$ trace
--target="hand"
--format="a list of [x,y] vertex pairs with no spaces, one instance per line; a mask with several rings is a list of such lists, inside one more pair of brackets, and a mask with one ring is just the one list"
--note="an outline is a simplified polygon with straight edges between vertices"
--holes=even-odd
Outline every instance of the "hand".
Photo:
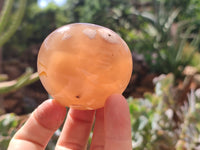
[[[97,110],[88,110],[84,111],[72,109],[70,109],[65,123],[61,134],[59,138],[55,150],[85,150],[94,119],[95,116],[95,122],[93,135],[90,150],[132,150],[130,117],[128,105],[124,97],[116,94],[109,97],[106,102],[105,107]],[[43,103],[32,113],[30,117],[24,125],[14,136],[11,141],[9,145],[8,150],[44,150],[49,141],[51,137],[64,120],[66,113],[66,108],[57,103],[55,100],[48,100]]]

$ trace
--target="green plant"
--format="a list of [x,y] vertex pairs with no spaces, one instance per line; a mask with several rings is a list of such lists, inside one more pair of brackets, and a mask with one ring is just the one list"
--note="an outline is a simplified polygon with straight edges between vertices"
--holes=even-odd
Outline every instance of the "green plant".
[[[171,1],[165,1],[153,0],[152,5],[153,11],[134,11],[133,14],[137,16],[140,22],[140,34],[143,34],[139,39],[135,39],[135,51],[139,52],[144,54],[147,62],[150,64],[151,70],[160,73],[166,73],[173,72],[176,77],[180,77],[183,70],[186,65],[188,65],[198,48],[200,40],[199,32],[200,32],[198,23],[196,23],[200,20],[196,17],[191,18],[187,18],[182,19],[184,15],[186,7],[189,7],[190,3],[180,3],[183,5],[171,5],[174,3]],[[186,47],[188,43],[195,48],[191,51],[187,52],[187,58],[183,51]],[[181,1],[177,1],[178,4]]]
[[167,77],[163,75],[164,76],[161,76],[159,80],[156,84],[155,93],[151,94],[152,93],[147,93],[145,94],[143,99],[134,99],[130,98],[128,99],[130,108],[131,118],[133,137],[133,148],[137,150],[145,149],[152,150],[158,150],[162,148],[160,147],[164,147],[167,149],[173,150],[174,145],[177,138],[178,137],[170,134],[173,127],[173,124],[169,124],[172,120],[172,116],[166,114],[165,112],[172,112],[172,110],[166,106],[166,102],[167,103],[164,99],[165,94],[169,94],[169,88],[173,85],[174,79],[173,75],[168,75]]
[[129,98],[128,100],[130,109],[131,117],[133,140],[133,149],[138,150],[157,150],[164,149],[169,150],[189,149],[193,149],[197,148],[198,142],[198,137],[200,130],[199,126],[200,124],[199,116],[200,106],[200,100],[196,93],[195,96],[195,91],[191,91],[183,104],[177,104],[175,98],[172,93],[175,90],[171,90],[174,88],[174,77],[172,74],[166,75],[168,76],[163,75],[158,78],[157,79],[155,87],[155,93],[145,93],[143,98],[137,99]]
[[[0,53],[2,53],[2,47],[11,37],[16,31],[18,28],[21,22],[25,11],[26,5],[26,0],[20,0],[18,1],[20,2],[15,4],[13,0],[6,0],[5,2],[4,0],[4,5],[2,10],[0,14]],[[4,80],[8,79],[6,75],[0,75],[0,81],[2,81],[2,80],[5,82],[0,82],[0,94],[7,93],[18,89],[35,81],[38,80],[38,76],[37,73],[33,74],[31,69],[27,69],[27,72],[16,80],[11,81],[4,81]],[[12,7],[16,5],[17,5],[17,9]],[[0,61],[2,61],[2,60],[0,57]],[[0,66],[1,69],[2,66]],[[14,8],[14,13],[13,11]]]
[[11,139],[14,134],[27,118],[28,116],[29,115],[19,117],[19,116],[14,115],[16,114],[10,113],[12,114],[8,114],[2,115],[0,117],[0,146],[1,150],[6,150]]
[[[6,0],[2,11],[1,10],[0,19],[0,47],[2,47],[15,32],[20,24],[23,16],[24,14],[26,4],[26,0],[20,0],[19,3],[18,9],[14,13],[14,15],[12,15],[12,10],[13,2],[15,1],[11,0]],[[12,18],[11,20],[9,19]]]
[[64,6],[60,7],[55,4],[51,2],[44,8],[40,8],[38,5],[37,0],[30,0],[32,1],[27,1],[26,9],[26,13],[24,15],[23,21],[20,26],[16,32],[16,34],[12,36],[8,42],[4,45],[4,49],[15,49],[17,52],[19,57],[24,51],[30,51],[30,47],[34,45],[40,45],[47,35],[57,28],[68,23],[69,23],[69,19],[65,16],[67,16],[67,12],[65,7]]
[[32,69],[28,68],[27,68],[26,72],[17,79],[16,80],[8,81],[0,82],[0,94],[4,94],[15,91],[19,89],[36,81],[39,79],[38,73],[33,73]]

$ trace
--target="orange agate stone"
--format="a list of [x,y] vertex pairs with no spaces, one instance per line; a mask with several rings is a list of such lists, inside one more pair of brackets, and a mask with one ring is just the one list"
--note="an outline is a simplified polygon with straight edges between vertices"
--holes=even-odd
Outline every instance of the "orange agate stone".
[[41,82],[50,95],[62,105],[81,110],[92,109],[97,109],[103,107],[106,100],[111,94],[118,93],[122,93],[128,85],[132,71],[132,58],[131,53],[128,47],[118,34],[107,28],[97,25],[85,23],[77,23],[73,24],[69,24],[59,28],[53,32],[46,38],[41,46],[38,56],[38,71]]

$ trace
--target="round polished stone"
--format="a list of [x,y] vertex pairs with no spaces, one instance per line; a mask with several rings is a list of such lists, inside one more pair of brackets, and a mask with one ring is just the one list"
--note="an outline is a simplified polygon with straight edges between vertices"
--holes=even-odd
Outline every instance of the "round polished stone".
[[44,41],[40,49],[38,56],[38,71],[41,82],[50,95],[62,105],[81,110],[92,109],[97,109],[103,107],[106,100],[111,94],[120,94],[124,91],[128,84],[132,73],[132,58],[131,53],[127,45],[118,34],[107,28],[97,25],[85,23],[77,23],[73,24],[69,24],[59,28],[50,34]]

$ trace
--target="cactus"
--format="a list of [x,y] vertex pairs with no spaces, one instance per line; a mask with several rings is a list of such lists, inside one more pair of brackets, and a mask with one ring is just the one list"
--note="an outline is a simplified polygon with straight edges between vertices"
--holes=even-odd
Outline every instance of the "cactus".
[[[24,15],[27,0],[19,0],[18,7],[16,11],[14,12],[12,12],[12,8],[14,4],[14,0],[5,0],[4,3],[3,8],[0,14],[0,57],[1,55],[2,51],[2,47],[10,38],[16,31],[18,28],[21,22]],[[32,70],[28,69],[24,75],[15,80],[9,81],[0,82],[0,94],[6,93],[17,90],[18,89],[22,87],[32,83],[38,80],[38,74],[36,73],[32,73]],[[4,77],[3,80],[5,79],[5,75],[0,75],[1,79]],[[1,68],[1,63],[2,59],[0,58],[0,70]]]
[[[2,47],[9,39],[15,32],[19,26],[23,17],[26,6],[26,1],[28,0],[19,0],[19,6],[15,13],[12,15],[11,11],[13,4],[13,0],[6,0],[4,4],[3,9],[0,16],[0,47]],[[12,22],[9,22],[9,19],[12,18]]]

